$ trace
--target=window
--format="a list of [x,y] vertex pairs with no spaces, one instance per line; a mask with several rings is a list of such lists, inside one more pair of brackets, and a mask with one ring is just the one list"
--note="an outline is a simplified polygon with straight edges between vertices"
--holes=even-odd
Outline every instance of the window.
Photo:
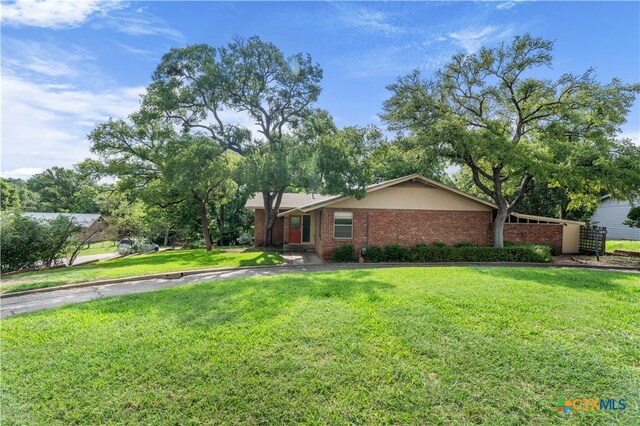
[[352,239],[353,219],[353,212],[334,212],[334,238],[345,239]]

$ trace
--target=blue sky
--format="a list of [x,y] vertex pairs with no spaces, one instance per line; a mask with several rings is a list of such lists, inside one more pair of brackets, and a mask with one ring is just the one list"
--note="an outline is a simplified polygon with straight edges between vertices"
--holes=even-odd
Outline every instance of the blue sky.
[[[554,69],[542,71],[547,77],[556,77],[566,72],[581,72],[593,65],[601,82],[617,76],[626,82],[640,83],[640,2],[252,2],[232,3],[210,2],[131,2],[88,0],[19,0],[2,2],[2,175],[23,178],[55,165],[68,167],[90,155],[86,135],[95,124],[111,117],[124,117],[136,108],[138,99],[161,56],[171,48],[204,42],[216,47],[228,43],[235,35],[246,36],[256,35],[279,46],[285,53],[308,52],[324,69],[323,92],[317,106],[330,110],[339,126],[379,124],[377,116],[388,93],[385,86],[417,67],[428,76],[458,50],[474,51],[483,44],[494,45],[526,32],[556,41]],[[622,134],[640,144],[640,101],[636,103]]]

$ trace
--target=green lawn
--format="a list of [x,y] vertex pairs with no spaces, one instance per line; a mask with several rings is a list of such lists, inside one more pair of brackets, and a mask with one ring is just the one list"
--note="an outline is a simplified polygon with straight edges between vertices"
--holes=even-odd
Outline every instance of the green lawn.
[[84,248],[79,251],[78,256],[82,256],[117,252],[118,245],[111,241],[100,241],[102,242],[91,243],[89,248]]
[[[640,424],[640,274],[563,269],[454,267],[360,270],[214,282],[102,300],[14,317],[2,321],[2,391],[3,423],[10,424],[306,424]],[[626,411],[570,411],[567,415],[553,408],[559,398],[626,399]]]
[[231,253],[209,252],[202,250],[175,250],[121,258],[67,268],[29,272],[3,277],[0,287],[1,293],[20,291],[66,284],[108,279],[150,274],[200,269],[278,264],[282,263],[282,258],[279,254],[271,252],[251,252]]
[[640,241],[620,240],[606,240],[606,251],[612,252],[617,249],[623,250],[627,250],[636,251],[640,252]]

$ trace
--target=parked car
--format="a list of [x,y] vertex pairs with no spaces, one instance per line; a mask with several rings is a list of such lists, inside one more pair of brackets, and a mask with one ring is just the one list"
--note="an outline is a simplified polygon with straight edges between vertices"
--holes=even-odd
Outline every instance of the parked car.
[[158,252],[160,247],[147,239],[135,238],[124,238],[119,242],[118,247],[118,252],[123,255],[135,253],[139,253]]

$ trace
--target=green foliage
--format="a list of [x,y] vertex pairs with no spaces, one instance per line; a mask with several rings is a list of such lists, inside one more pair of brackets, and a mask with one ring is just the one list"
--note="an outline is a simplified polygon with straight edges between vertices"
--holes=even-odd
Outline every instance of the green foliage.
[[60,263],[63,258],[67,256],[73,243],[72,238],[73,234],[79,231],[79,227],[66,217],[61,216],[49,221],[40,221],[29,217],[25,217],[18,214],[8,214],[0,217],[0,244],[2,248],[1,269],[3,273],[21,269],[39,267],[46,268]]
[[640,206],[636,206],[636,207],[631,208],[627,216],[627,220],[625,220],[624,224],[630,227],[635,228],[640,228]]
[[479,245],[474,243],[468,242],[460,242],[453,245],[455,247],[476,247]]
[[12,210],[16,210],[20,208],[20,204],[19,191],[13,184],[2,178],[0,178],[0,211]]
[[96,184],[96,180],[82,169],[67,169],[60,167],[53,167],[39,174],[37,174],[27,180],[26,186],[31,191],[38,194],[39,199],[38,206],[39,211],[52,212],[97,213],[98,211],[97,207],[93,201],[97,193]]
[[365,187],[374,182],[374,177],[372,165],[372,153],[382,142],[382,135],[378,129],[372,128],[347,127],[320,138],[318,146],[318,167],[322,174],[324,187],[323,192],[330,194],[341,194],[353,196],[360,198],[365,195]]
[[482,247],[470,245],[454,246],[441,246],[422,244],[418,244],[411,249],[411,260],[415,262],[525,262],[548,263],[552,261],[552,247],[545,245],[511,245],[505,244],[504,248],[490,247]]
[[383,261],[383,257],[384,251],[382,247],[375,245],[368,245],[367,248],[366,262],[373,262],[375,263]]
[[358,260],[354,246],[351,244],[345,244],[334,249],[331,256],[331,259],[336,262],[354,262]]
[[384,247],[382,256],[382,260],[386,262],[405,262],[410,260],[410,252],[408,248],[401,246],[397,244],[390,244]]
[[619,127],[624,123],[640,89],[640,85],[627,85],[616,79],[607,84],[596,82],[593,69],[579,75],[565,74],[554,80],[538,78],[534,71],[540,67],[552,67],[553,42],[525,34],[495,48],[483,48],[472,54],[458,53],[429,80],[423,79],[417,71],[388,86],[392,97],[385,102],[383,117],[391,129],[416,138],[443,161],[468,168],[475,186],[498,205],[498,213],[494,228],[494,244],[502,247],[504,221],[526,195],[526,191],[532,179],[546,182],[549,186],[566,188],[570,202],[567,208],[582,208],[598,198],[602,190],[609,189],[617,194],[638,194],[640,177],[640,148],[627,141],[616,140]]

